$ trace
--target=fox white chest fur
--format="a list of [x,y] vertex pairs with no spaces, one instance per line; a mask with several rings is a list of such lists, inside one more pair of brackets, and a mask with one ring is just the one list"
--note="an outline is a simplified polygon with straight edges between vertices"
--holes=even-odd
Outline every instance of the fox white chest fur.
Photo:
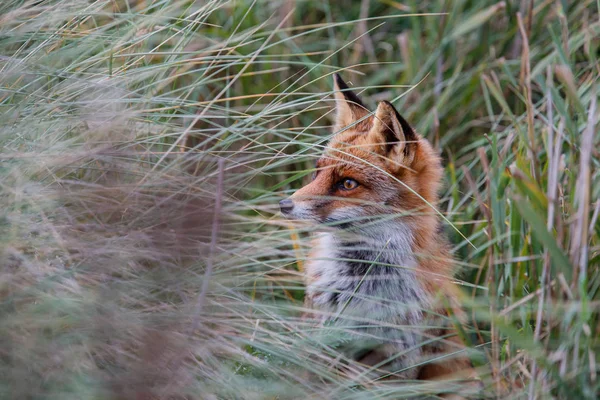
[[[334,313],[341,313],[343,308],[357,309],[358,312],[365,313],[374,318],[388,318],[392,316],[409,320],[416,320],[422,317],[418,306],[427,298],[415,275],[415,258],[411,248],[412,237],[409,229],[402,224],[388,224],[390,228],[383,228],[376,237],[362,235],[351,238],[332,232],[318,234],[315,241],[315,249],[306,267],[308,276],[307,291],[315,307]],[[402,312],[398,309],[403,305],[408,307]]]
[[306,267],[307,279],[307,295],[310,303],[320,313],[323,324],[334,324],[345,329],[346,334],[354,336],[357,340],[374,341],[378,343],[379,358],[383,360],[396,354],[406,353],[389,363],[387,370],[402,371],[398,374],[406,378],[415,378],[416,370],[403,370],[415,364],[422,352],[418,345],[422,340],[421,332],[411,328],[422,325],[423,313],[429,302],[429,296],[422,288],[415,274],[416,261],[411,249],[412,237],[409,227],[397,222],[386,222],[363,233],[370,234],[351,237],[334,233],[322,233],[317,236],[315,249]]

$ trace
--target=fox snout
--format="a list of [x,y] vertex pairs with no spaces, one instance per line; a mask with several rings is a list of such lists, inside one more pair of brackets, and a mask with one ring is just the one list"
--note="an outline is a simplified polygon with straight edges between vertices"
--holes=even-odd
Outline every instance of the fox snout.
[[284,199],[279,202],[280,209],[282,213],[286,215],[290,213],[293,210],[294,206],[294,202],[290,199]]
[[313,211],[312,202],[308,201],[302,201],[294,200],[292,195],[292,197],[280,201],[279,204],[281,212],[285,217],[289,219],[302,220],[319,220]]

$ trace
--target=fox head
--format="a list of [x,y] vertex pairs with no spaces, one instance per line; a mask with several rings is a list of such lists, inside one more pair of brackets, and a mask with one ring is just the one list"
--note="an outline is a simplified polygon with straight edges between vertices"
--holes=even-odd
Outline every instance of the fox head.
[[437,203],[439,183],[442,175],[440,158],[427,140],[418,135],[404,118],[396,110],[390,102],[384,101],[379,103],[375,112],[371,113],[338,75],[334,74],[334,89],[336,108],[334,135],[316,165],[316,171],[311,182],[280,203],[282,213],[288,218],[311,220],[340,227],[361,227],[380,218],[386,220],[404,218],[417,222],[427,218],[436,218],[429,204]]

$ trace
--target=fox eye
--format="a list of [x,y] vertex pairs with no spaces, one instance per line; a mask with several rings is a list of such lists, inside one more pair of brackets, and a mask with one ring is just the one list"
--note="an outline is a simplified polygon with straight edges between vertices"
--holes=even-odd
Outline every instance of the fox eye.
[[357,181],[353,179],[347,178],[345,179],[343,179],[340,183],[340,188],[344,190],[351,190],[355,189],[359,185]]

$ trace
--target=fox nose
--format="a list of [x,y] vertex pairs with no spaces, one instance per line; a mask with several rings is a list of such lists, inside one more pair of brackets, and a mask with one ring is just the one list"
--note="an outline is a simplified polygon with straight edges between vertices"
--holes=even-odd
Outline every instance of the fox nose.
[[294,206],[294,204],[292,200],[288,199],[284,199],[279,202],[280,208],[282,213],[287,213],[291,212]]

